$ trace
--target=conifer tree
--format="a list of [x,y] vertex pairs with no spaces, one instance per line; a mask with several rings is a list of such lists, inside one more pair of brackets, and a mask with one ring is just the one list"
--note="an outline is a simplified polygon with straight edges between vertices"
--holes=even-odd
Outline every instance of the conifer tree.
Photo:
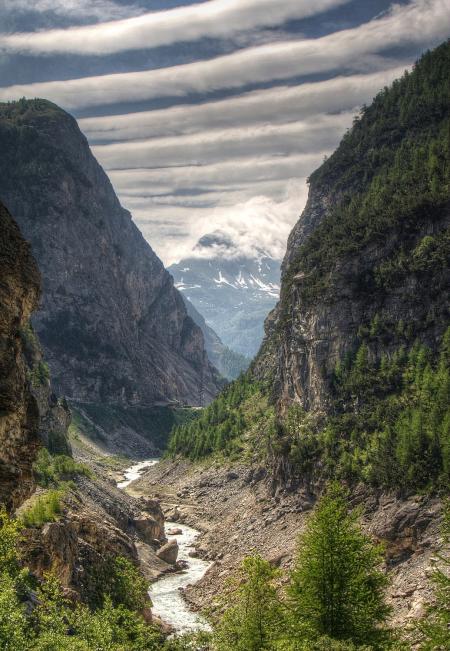
[[214,648],[218,651],[271,651],[277,648],[276,643],[280,636],[284,613],[282,606],[278,600],[275,582],[278,576],[278,571],[258,555],[248,557],[243,561],[232,592],[226,596],[226,603],[234,604],[228,608],[216,629],[214,636]]
[[292,613],[292,624],[293,636],[303,637],[309,628],[311,637],[327,636],[337,640],[347,640],[356,644],[370,644],[377,648],[377,644],[387,637],[387,631],[383,626],[389,613],[384,597],[384,590],[388,579],[380,569],[381,552],[360,529],[357,512],[348,512],[345,491],[337,484],[332,484],[317,506],[300,541],[295,567],[291,574],[288,592]]

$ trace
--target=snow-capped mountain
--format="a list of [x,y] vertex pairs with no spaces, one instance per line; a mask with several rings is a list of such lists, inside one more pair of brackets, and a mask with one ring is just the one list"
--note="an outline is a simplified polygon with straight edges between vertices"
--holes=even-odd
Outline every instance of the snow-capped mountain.
[[268,313],[275,305],[279,296],[281,262],[272,258],[263,251],[258,250],[253,256],[246,256],[238,253],[229,237],[218,231],[200,238],[191,257],[169,267],[177,288],[187,297],[204,317],[206,322],[230,349],[252,358],[258,350],[263,336],[263,323]]

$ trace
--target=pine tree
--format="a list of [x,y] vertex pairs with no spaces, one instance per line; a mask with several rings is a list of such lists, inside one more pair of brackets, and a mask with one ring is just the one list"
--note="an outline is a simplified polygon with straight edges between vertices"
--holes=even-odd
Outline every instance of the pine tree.
[[389,609],[384,600],[384,589],[388,580],[380,569],[381,552],[360,529],[357,512],[348,512],[345,491],[337,484],[332,484],[317,506],[300,541],[295,567],[291,574],[288,594],[292,612],[292,623],[293,635],[302,638],[309,627],[312,638],[325,635],[337,640],[348,640],[357,644],[361,643],[376,645],[388,635],[383,625],[389,613]]
[[215,631],[214,638],[214,648],[218,651],[270,651],[274,650],[282,626],[284,611],[278,599],[275,583],[279,572],[259,556],[250,556],[243,561],[233,591],[226,596],[226,603],[234,604],[227,609]]

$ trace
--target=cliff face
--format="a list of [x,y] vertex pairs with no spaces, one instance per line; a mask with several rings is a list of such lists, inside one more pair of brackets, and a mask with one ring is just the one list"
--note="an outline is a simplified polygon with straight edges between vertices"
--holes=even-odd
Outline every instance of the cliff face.
[[24,346],[21,333],[26,327],[32,311],[36,308],[40,293],[40,275],[29,246],[23,239],[18,228],[5,208],[0,203],[0,417],[0,504],[4,504],[10,509],[14,508],[30,495],[34,487],[32,472],[32,466],[39,443],[39,410],[27,379],[27,368],[24,356]]
[[449,323],[449,258],[450,194],[448,161],[450,148],[449,123],[450,92],[448,78],[450,70],[450,45],[447,43],[421,59],[413,72],[380,93],[369,108],[365,108],[334,154],[311,176],[309,198],[305,209],[290,236],[283,266],[281,301],[266,321],[266,338],[255,366],[257,376],[269,376],[281,413],[292,403],[300,404],[306,411],[333,412],[333,383],[338,365],[354,358],[359,347],[366,343],[369,359],[375,363],[401,349],[409,350],[417,340],[435,352]]
[[178,401],[196,405],[209,400],[216,392],[215,372],[207,360],[201,331],[188,316],[181,297],[174,287],[172,279],[133,223],[130,214],[122,208],[107,177],[91,153],[86,140],[72,117],[48,102],[36,100],[0,105],[0,141],[2,146],[0,195],[13,213],[24,235],[31,243],[43,277],[43,293],[40,308],[33,322],[49,364],[55,391],[78,401],[149,405],[160,402]]

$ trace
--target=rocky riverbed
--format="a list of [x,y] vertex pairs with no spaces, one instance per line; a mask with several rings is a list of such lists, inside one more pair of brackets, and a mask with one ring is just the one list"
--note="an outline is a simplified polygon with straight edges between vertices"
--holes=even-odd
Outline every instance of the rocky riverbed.
[[[159,500],[166,517],[174,522],[187,524],[201,531],[196,546],[198,555],[212,563],[202,579],[184,591],[184,595],[194,609],[200,610],[210,605],[230,575],[246,555],[256,551],[278,566],[286,568],[290,566],[298,538],[315,503],[315,496],[301,489],[294,492],[274,491],[263,468],[240,465],[215,465],[207,467],[185,461],[171,462],[166,460],[148,470],[128,488],[132,494],[150,496]],[[353,491],[351,503],[363,507],[363,527],[386,546],[386,569],[392,578],[388,597],[393,602],[396,621],[403,622],[417,618],[423,611],[424,604],[430,597],[429,575],[434,555],[439,546],[439,525],[441,506],[439,499],[419,495],[401,499],[392,494],[375,494],[362,486]]]

